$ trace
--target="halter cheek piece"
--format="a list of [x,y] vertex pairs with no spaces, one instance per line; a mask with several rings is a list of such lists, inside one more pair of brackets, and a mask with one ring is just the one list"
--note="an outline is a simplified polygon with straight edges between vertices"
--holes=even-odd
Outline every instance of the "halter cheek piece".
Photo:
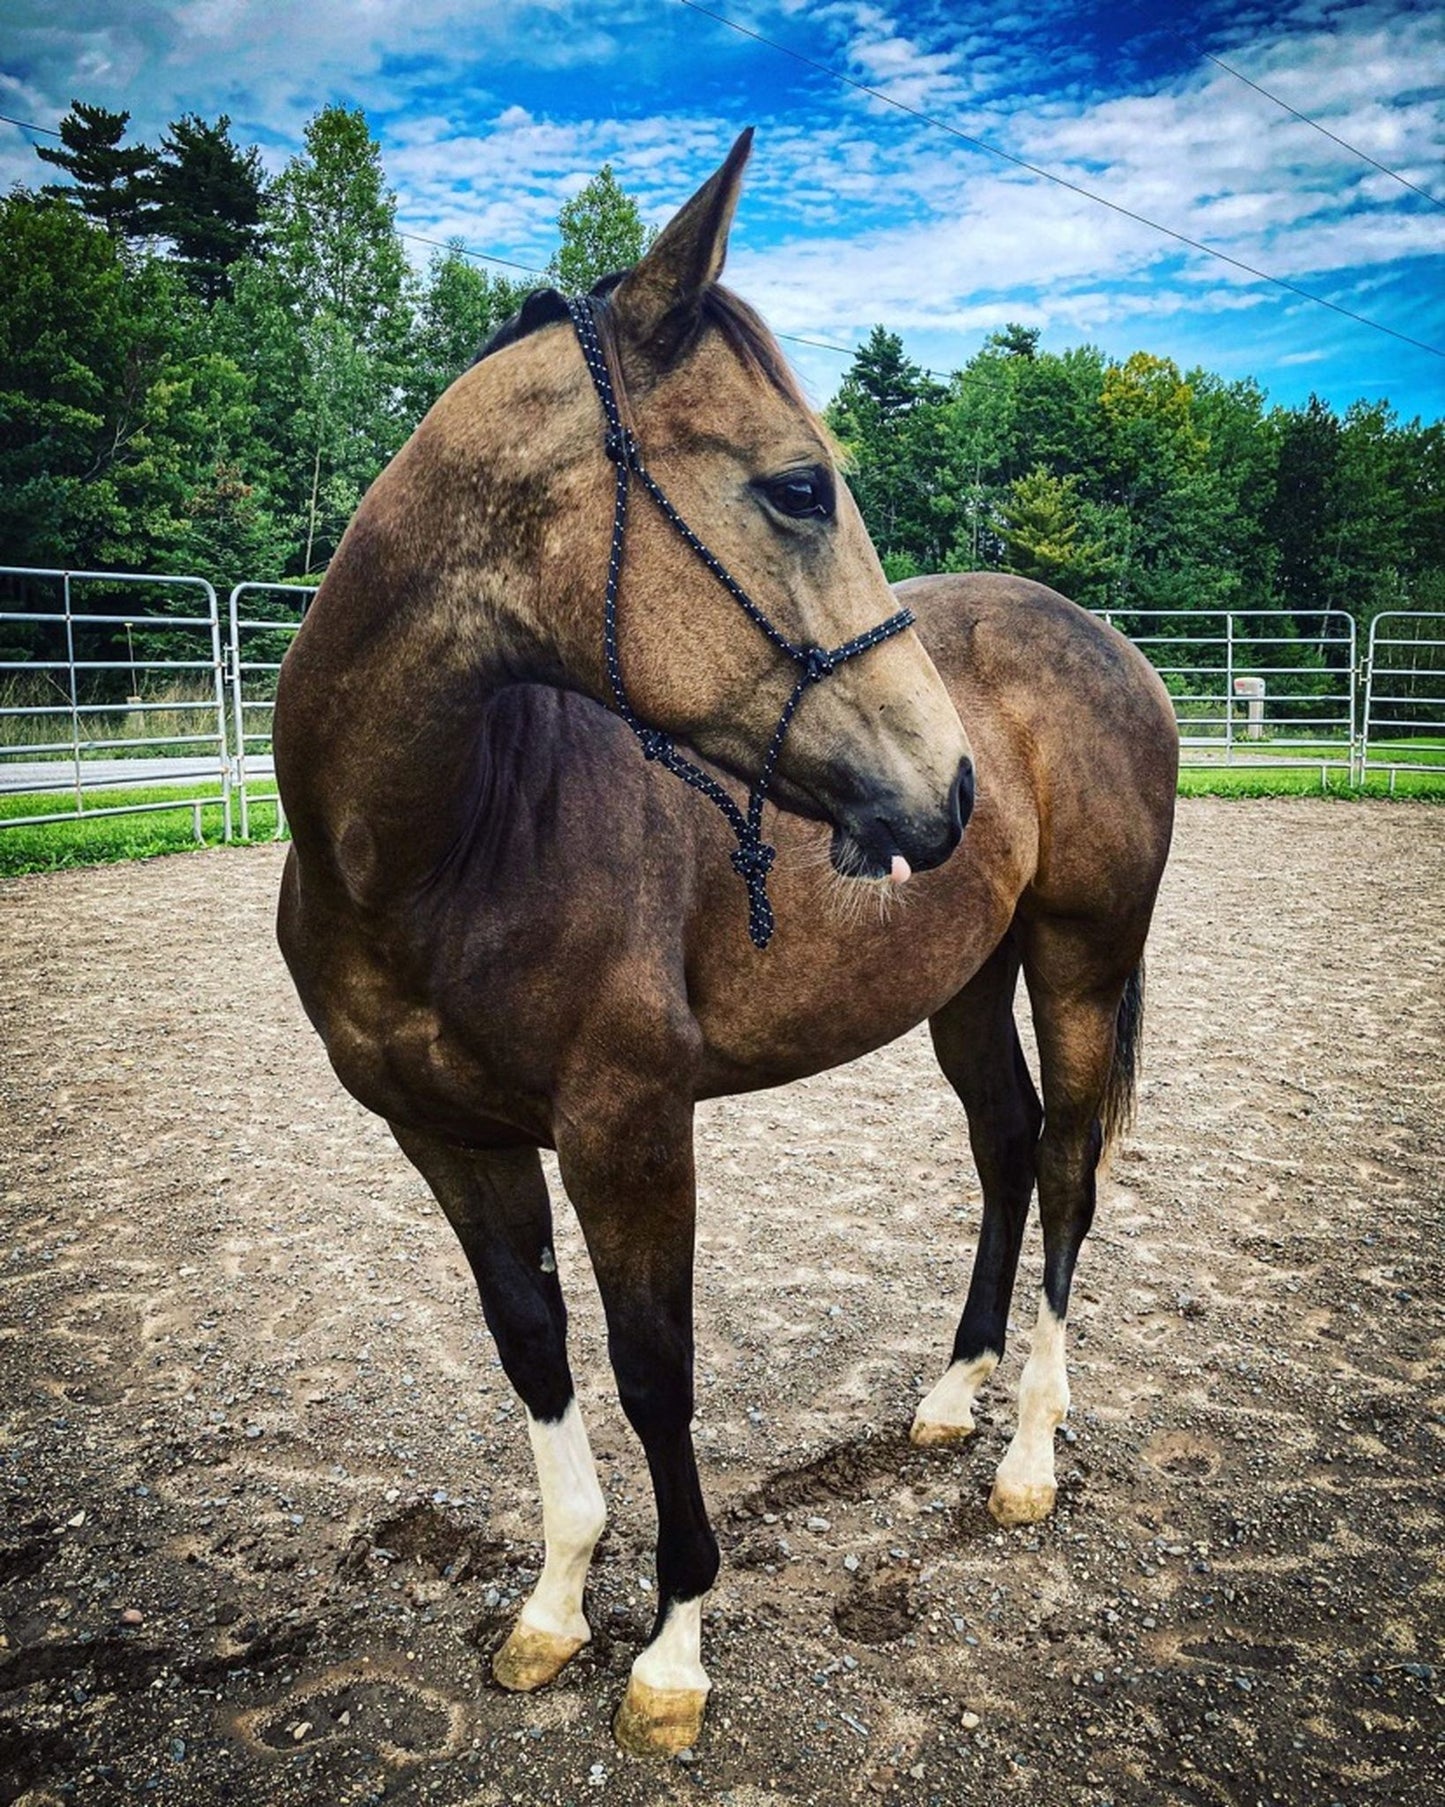
[[[730,861],[746,885],[749,904],[749,937],[760,950],[768,946],[776,921],[766,890],[767,875],[775,860],[775,849],[761,838],[762,809],[789,725],[805,691],[845,663],[914,624],[914,614],[904,608],[877,626],[832,649],[795,643],[781,633],[683,519],[644,464],[639,445],[623,423],[596,326],[590,297],[568,298],[566,305],[600,401],[606,424],[605,449],[616,470],[615,509],[604,602],[604,658],[617,712],[637,737],[644,754],[711,799],[727,819],[739,842]],[[674,529],[767,639],[797,667],[798,674],[772,737],[744,813],[717,780],[679,753],[669,735],[645,725],[630,707],[623,681],[618,646],[618,595],[623,558],[630,479],[634,474]]]

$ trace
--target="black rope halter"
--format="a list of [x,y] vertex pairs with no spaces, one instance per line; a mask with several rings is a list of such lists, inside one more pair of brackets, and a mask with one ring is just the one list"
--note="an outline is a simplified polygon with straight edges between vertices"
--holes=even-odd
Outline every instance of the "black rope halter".
[[[591,298],[577,296],[566,303],[606,421],[605,450],[616,468],[615,510],[604,602],[604,658],[617,712],[637,737],[646,759],[657,762],[709,798],[725,816],[739,841],[730,861],[747,886],[750,940],[761,950],[769,945],[775,921],[765,884],[777,852],[761,835],[762,809],[790,723],[805,691],[848,661],[913,625],[915,617],[907,608],[833,649],[795,643],[782,634],[688,525],[645,466],[637,440],[624,425],[596,325]],[[798,675],[769,744],[759,774],[750,791],[746,815],[717,780],[682,755],[668,735],[643,723],[629,704],[623,680],[618,647],[618,597],[624,549],[630,479],[634,473],[674,529],[769,641],[797,667]]]

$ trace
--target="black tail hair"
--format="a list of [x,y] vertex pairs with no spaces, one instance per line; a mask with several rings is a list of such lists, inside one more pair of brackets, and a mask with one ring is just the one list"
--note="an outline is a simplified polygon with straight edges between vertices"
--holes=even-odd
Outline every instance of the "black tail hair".
[[1117,1011],[1115,1051],[1100,1110],[1104,1149],[1108,1148],[1131,1126],[1134,1116],[1136,1083],[1141,1067],[1141,1052],[1145,997],[1145,968],[1142,959],[1127,980]]

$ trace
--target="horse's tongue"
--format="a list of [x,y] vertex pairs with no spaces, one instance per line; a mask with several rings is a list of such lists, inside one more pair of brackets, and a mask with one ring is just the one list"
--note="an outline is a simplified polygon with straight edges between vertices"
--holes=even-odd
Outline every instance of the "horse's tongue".
[[901,886],[912,876],[912,870],[907,860],[900,854],[895,854],[892,859],[890,874],[891,881],[894,885]]

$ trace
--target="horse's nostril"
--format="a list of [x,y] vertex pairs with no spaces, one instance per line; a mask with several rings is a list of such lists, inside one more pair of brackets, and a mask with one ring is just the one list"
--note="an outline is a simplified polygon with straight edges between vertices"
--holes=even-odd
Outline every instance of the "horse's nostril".
[[950,795],[950,810],[952,821],[957,833],[961,835],[973,811],[975,796],[975,781],[973,764],[970,758],[966,757],[961,760]]

